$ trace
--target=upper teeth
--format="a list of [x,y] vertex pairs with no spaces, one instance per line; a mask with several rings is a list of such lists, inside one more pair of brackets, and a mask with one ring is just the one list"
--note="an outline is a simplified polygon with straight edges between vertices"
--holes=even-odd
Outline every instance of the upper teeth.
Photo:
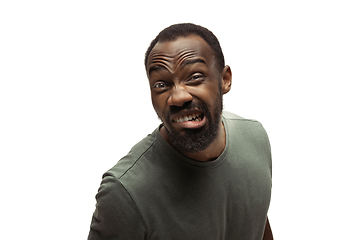
[[199,122],[200,120],[196,118],[200,117],[201,113],[193,113],[191,114],[180,117],[174,119],[174,123],[175,122],[179,123],[187,121],[192,121]]

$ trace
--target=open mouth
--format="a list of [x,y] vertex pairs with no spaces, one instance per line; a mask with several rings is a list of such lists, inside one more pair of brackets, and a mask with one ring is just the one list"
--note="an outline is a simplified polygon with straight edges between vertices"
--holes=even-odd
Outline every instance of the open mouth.
[[199,112],[195,113],[192,113],[188,114],[178,117],[175,118],[174,117],[173,122],[177,123],[188,122],[188,121],[199,122],[204,118],[204,114]]

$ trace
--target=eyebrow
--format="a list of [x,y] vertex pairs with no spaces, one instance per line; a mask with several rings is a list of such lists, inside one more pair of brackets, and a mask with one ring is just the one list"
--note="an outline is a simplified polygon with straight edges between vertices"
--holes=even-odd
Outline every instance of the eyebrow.
[[153,66],[149,68],[148,72],[149,76],[152,72],[153,71],[157,71],[161,69],[166,70],[167,70],[164,66],[158,65],[154,66]]

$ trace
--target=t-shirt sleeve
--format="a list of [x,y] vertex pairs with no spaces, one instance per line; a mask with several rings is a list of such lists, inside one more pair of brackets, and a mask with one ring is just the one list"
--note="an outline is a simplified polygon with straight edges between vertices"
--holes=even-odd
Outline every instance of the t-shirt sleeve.
[[96,205],[96,209],[93,215],[89,233],[88,240],[113,240],[117,239],[126,240],[132,240],[145,239],[146,231],[145,225],[140,213],[136,205],[129,194],[119,180],[111,175],[104,177],[96,197],[97,202]]

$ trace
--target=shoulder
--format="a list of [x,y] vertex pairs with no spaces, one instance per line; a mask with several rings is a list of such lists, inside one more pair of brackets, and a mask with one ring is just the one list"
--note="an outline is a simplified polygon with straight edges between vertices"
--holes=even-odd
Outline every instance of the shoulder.
[[252,151],[262,157],[262,159],[268,159],[269,166],[271,170],[271,148],[268,136],[263,126],[259,121],[251,119],[246,119],[239,116],[235,114],[228,112],[223,112],[223,120],[227,129],[227,133],[229,138],[230,145],[234,147],[233,149],[242,149],[244,154],[245,150],[248,152],[252,150]]
[[146,232],[146,226],[139,210],[136,204],[121,183],[116,178],[109,176],[103,178],[102,182],[96,197],[96,209],[93,215],[88,239],[100,240],[101,239],[116,239],[121,237],[125,239],[144,239]]
[[264,129],[262,125],[259,121],[252,119],[247,119],[230,112],[224,111],[223,114],[223,119],[226,123],[230,125],[230,127],[237,126],[244,126],[261,129],[263,132],[264,130]]
[[268,136],[266,131],[263,126],[259,121],[251,119],[246,119],[239,116],[235,114],[228,112],[223,112],[223,120],[227,129],[227,134],[229,134],[232,143],[243,143],[248,145],[250,144],[255,145],[259,148],[265,149],[270,152],[270,144]]
[[144,157],[146,157],[147,152],[149,152],[154,146],[155,140],[156,142],[156,136],[155,138],[154,134],[149,134],[149,135],[142,139],[142,140],[132,147],[128,154],[123,157],[109,170],[105,173],[103,177],[110,176],[111,176],[120,180],[124,175],[143,162]]
[[132,147],[128,154],[119,160],[111,169],[104,173],[102,181],[96,197],[96,209],[93,215],[89,237],[88,239],[113,239],[117,238],[132,239],[144,239],[146,232],[146,225],[140,211],[137,203],[133,197],[132,190],[134,184],[138,184],[139,177],[143,176],[144,170],[144,157],[152,148],[156,139],[152,133]]

